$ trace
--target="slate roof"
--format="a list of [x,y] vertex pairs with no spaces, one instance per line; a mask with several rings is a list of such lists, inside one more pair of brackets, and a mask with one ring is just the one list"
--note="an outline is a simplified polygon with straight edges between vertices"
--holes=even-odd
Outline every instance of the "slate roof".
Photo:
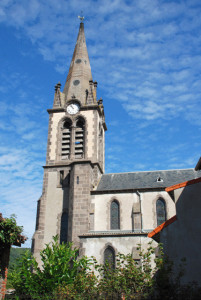
[[[182,169],[178,170],[169,170],[155,171],[135,172],[123,173],[103,174],[101,178],[97,187],[96,191],[114,191],[126,190],[149,189],[156,189],[165,188],[172,185],[185,181],[201,177],[201,171],[196,171],[193,169]],[[160,177],[161,181],[157,181]]]

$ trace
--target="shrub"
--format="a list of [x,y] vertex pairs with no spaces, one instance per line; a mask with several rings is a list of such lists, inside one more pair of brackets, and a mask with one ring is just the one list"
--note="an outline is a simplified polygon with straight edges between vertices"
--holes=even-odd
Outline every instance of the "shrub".
[[71,243],[67,244],[61,243],[63,244],[58,244],[58,237],[54,237],[52,243],[46,245],[45,249],[41,251],[42,268],[40,269],[34,257],[30,256],[28,252],[20,259],[19,266],[18,270],[13,272],[11,276],[12,283],[17,295],[24,295],[30,296],[34,299],[41,299],[41,297],[49,299],[50,295],[54,292],[59,290],[59,288],[65,285],[69,286],[69,287],[73,285],[75,280],[77,281],[81,281],[83,277],[88,276],[87,272],[90,268],[90,260],[85,257],[78,259],[78,249],[74,248]]
[[21,235],[23,228],[22,226],[18,226],[16,222],[16,216],[12,214],[10,218],[2,218],[1,216],[0,229],[0,243],[2,248],[4,244],[5,245],[12,245],[16,243],[20,243]]
[[140,262],[133,259],[131,254],[125,255],[119,253],[116,257],[116,268],[108,262],[104,264],[98,264],[95,258],[91,259],[86,257],[78,258],[78,249],[74,248],[72,244],[59,244],[58,237],[54,237],[52,243],[47,245],[45,249],[41,251],[42,269],[40,269],[35,259],[27,252],[20,261],[18,270],[12,273],[12,282],[16,291],[16,295],[26,295],[26,299],[56,299],[60,300],[67,299],[71,300],[104,299],[134,299],[138,300],[153,299],[175,299],[179,300],[184,298],[194,300],[200,292],[200,288],[194,284],[192,285],[181,286],[180,280],[184,272],[184,262],[182,262],[177,276],[173,276],[173,264],[163,253],[161,246],[160,249],[160,255],[155,260],[155,268],[151,269],[151,262],[152,256],[155,250],[150,243],[147,251],[144,251],[139,247]]
[[150,246],[147,251],[142,251],[139,246],[140,253],[139,254],[141,259],[140,262],[134,260],[131,254],[126,255],[118,253],[116,260],[117,261],[115,270],[111,267],[107,261],[104,265],[98,265],[94,258],[95,268],[98,272],[100,276],[97,288],[98,288],[101,299],[120,299],[124,295],[126,299],[145,299],[147,295],[151,293],[153,286],[153,280],[151,264],[151,257],[154,252],[154,248]]

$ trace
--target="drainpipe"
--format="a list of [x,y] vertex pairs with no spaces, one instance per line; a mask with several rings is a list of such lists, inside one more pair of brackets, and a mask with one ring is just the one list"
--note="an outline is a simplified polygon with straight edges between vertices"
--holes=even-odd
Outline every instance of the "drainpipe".
[[137,189],[136,194],[138,195],[140,204],[140,208],[141,218],[141,229],[143,232],[143,225],[142,212],[142,208],[141,199],[141,195],[139,191]]

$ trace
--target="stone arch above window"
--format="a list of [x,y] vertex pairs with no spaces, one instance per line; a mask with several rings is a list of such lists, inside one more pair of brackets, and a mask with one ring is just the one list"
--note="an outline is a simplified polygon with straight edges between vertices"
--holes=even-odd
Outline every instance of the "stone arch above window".
[[120,206],[118,201],[117,200],[113,200],[111,203],[110,210],[110,229],[112,230],[116,230],[120,229]]
[[156,210],[157,222],[157,226],[158,226],[165,222],[166,220],[166,204],[163,198],[159,198],[156,202]]
[[61,140],[62,138],[61,145],[61,159],[69,159],[70,157],[71,135],[71,131],[72,123],[70,119],[66,119],[63,121],[62,130],[62,135]]
[[104,254],[104,264],[108,263],[111,268],[114,269],[115,269],[115,253],[114,249],[110,246],[109,246],[105,249]]
[[76,122],[75,133],[75,158],[83,158],[84,156],[84,136],[85,122],[83,118],[78,118]]

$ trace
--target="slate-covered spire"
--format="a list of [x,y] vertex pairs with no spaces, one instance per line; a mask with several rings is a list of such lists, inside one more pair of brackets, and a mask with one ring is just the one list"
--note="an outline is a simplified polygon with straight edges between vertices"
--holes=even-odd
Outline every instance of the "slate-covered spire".
[[73,55],[66,82],[64,88],[63,92],[65,95],[66,102],[72,99],[72,96],[81,101],[82,104],[86,104],[88,102],[87,99],[92,89],[91,84],[92,86],[92,77],[90,64],[87,49],[84,31],[84,23],[81,21],[78,35],[76,44]]

